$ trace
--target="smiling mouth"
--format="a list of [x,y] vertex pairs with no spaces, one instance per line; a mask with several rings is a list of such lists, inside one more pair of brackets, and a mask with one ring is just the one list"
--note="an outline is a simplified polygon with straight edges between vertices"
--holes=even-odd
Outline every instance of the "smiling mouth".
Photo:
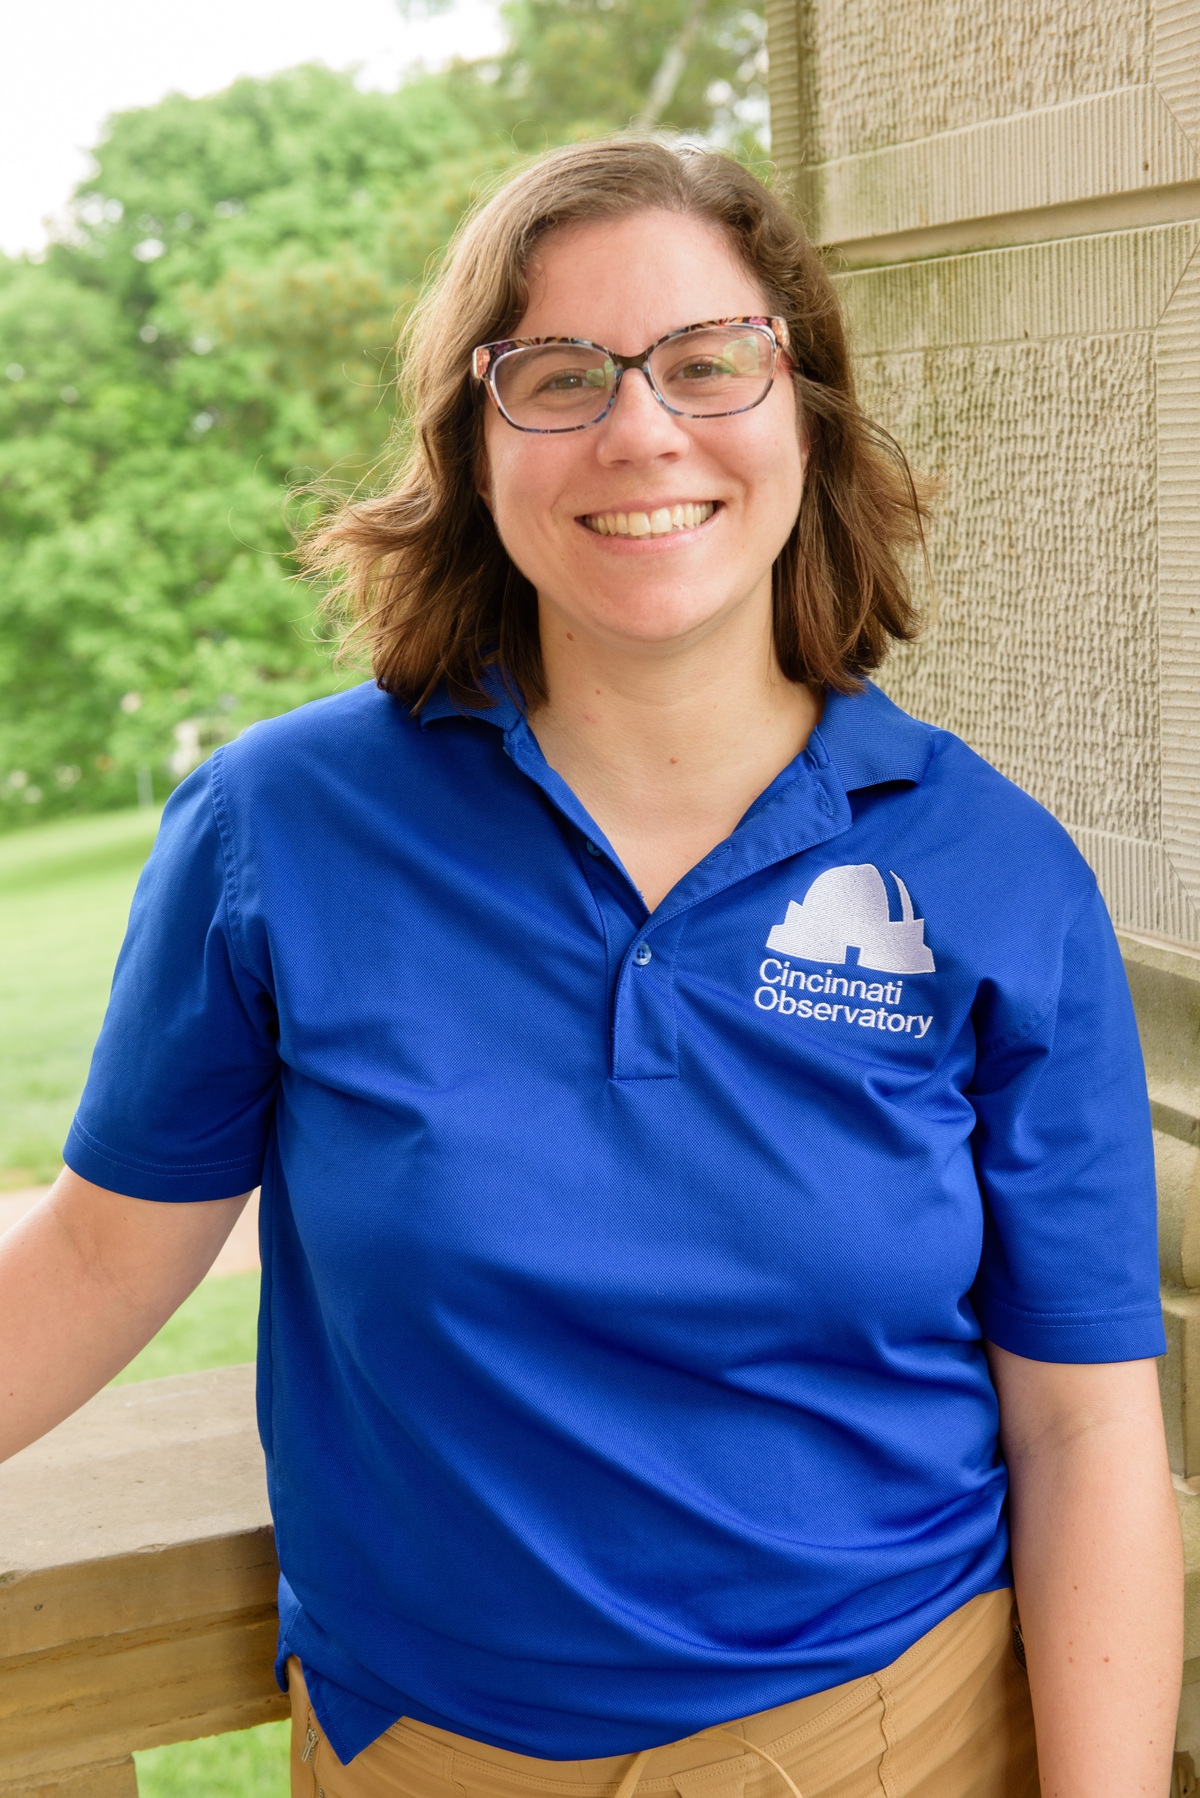
[[669,535],[694,529],[708,520],[717,509],[716,502],[691,502],[649,511],[613,512],[587,515],[581,520],[586,528],[600,535],[620,537],[643,538]]

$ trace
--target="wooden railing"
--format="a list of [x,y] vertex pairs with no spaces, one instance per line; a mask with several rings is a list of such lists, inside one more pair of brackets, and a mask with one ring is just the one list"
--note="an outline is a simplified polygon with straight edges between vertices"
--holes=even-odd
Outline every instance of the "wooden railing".
[[136,1798],[133,1750],[243,1728],[287,1715],[287,1703],[274,1683],[277,1567],[254,1411],[253,1366],[229,1368],[107,1389],[49,1436],[0,1467],[0,1793],[6,1798]]
[[[253,1367],[236,1367],[106,1390],[50,1435],[0,1468],[0,1798],[135,1798],[134,1750],[246,1727],[288,1714],[272,1675],[276,1628],[276,1562],[253,1406]],[[1148,943],[1122,942],[1138,1013],[1153,1103],[1160,1190],[1160,1242],[1169,1351],[1161,1364],[1162,1394],[1187,1562],[1186,1661],[1177,1743],[1175,1792],[1191,1798],[1200,1766],[1200,961]]]

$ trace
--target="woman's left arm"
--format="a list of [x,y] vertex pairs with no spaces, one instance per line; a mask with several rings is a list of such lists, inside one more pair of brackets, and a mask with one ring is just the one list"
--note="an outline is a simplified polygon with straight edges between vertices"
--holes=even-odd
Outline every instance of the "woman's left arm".
[[1164,1798],[1169,1789],[1182,1666],[1182,1555],[1178,1517],[1168,1466],[1154,1361],[1091,1365],[1037,1362],[989,1344],[988,1352],[1000,1404],[1002,1444],[1010,1475],[1010,1515],[1015,1588],[1028,1661],[1043,1798]]

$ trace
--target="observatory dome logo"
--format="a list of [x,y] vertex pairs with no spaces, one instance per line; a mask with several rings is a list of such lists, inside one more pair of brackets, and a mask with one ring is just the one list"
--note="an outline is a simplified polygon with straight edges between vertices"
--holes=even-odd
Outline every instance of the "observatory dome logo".
[[890,919],[888,890],[884,878],[873,864],[835,866],[815,878],[802,903],[789,902],[784,921],[770,929],[766,946],[775,951],[807,961],[844,965],[848,948],[858,948],[858,967],[899,974],[935,972],[933,955],[924,941],[924,920],[915,917],[911,898],[900,876],[889,869],[899,895],[901,919]]

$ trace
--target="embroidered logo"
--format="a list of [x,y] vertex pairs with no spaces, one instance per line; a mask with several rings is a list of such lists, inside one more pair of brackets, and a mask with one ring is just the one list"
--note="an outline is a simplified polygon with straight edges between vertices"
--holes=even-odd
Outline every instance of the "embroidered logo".
[[858,967],[898,974],[916,974],[936,971],[932,953],[924,941],[924,920],[915,917],[911,898],[901,878],[889,869],[900,897],[901,919],[890,920],[887,886],[878,869],[872,863],[835,867],[816,877],[802,903],[789,902],[784,921],[771,929],[765,946],[801,960],[844,965],[848,947],[858,948]]

